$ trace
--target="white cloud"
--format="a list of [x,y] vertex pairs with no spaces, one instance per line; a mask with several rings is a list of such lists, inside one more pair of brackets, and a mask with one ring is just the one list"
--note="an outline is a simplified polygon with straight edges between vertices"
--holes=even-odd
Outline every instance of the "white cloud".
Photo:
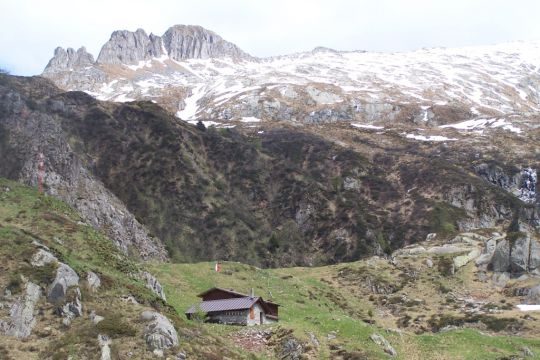
[[379,51],[400,51],[432,46],[458,46],[540,38],[540,24],[536,16],[540,10],[540,2],[533,0],[411,0],[407,1],[395,0],[310,0],[198,0],[194,1],[172,0],[96,0],[92,1],[74,0],[3,0],[0,13],[0,67],[6,67],[16,74],[36,74],[41,72],[57,46],[77,48],[84,45],[96,57],[113,30],[142,28],[160,35],[170,26],[176,24],[198,24],[215,31],[253,55],[267,56],[307,50],[320,45],[344,50],[361,49]]

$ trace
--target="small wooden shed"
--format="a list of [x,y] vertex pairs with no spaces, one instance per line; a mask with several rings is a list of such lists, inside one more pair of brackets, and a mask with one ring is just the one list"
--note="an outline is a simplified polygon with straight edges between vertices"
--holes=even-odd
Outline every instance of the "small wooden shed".
[[255,294],[247,295],[235,291],[214,287],[198,295],[203,301],[190,307],[186,312],[187,319],[191,319],[193,315],[198,312],[202,312],[206,314],[206,322],[252,326],[250,325],[255,325],[273,323],[278,321],[278,310],[279,304],[274,303],[253,295]]

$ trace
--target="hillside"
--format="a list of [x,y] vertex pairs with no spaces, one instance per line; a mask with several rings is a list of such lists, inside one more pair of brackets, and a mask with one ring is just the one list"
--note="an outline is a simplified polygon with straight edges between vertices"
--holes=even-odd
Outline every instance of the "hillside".
[[99,99],[120,102],[139,100],[153,100],[183,120],[194,122],[201,119],[218,126],[256,127],[268,121],[315,124],[340,122],[383,125],[398,124],[412,124],[445,132],[440,126],[458,124],[464,121],[486,121],[516,132],[524,131],[532,125],[540,107],[540,77],[539,73],[540,49],[538,42],[518,42],[462,48],[437,48],[398,53],[383,53],[360,51],[341,51],[319,47],[311,51],[268,58],[254,58],[214,33],[198,26],[177,25],[170,28],[163,36],[149,35],[143,30],[114,32],[96,60],[82,48],[78,50],[58,48],[42,74],[62,89],[84,91]]
[[15,160],[0,164],[0,175],[29,184],[37,184],[37,152],[43,152],[45,160],[45,184],[47,193],[61,198],[77,209],[94,227],[104,230],[124,253],[143,259],[171,257],[174,261],[235,260],[265,267],[326,264],[355,260],[374,254],[388,253],[404,245],[424,239],[429,232],[450,238],[456,231],[505,225],[516,219],[532,230],[540,225],[535,175],[538,167],[538,129],[521,135],[495,128],[492,138],[466,138],[458,142],[423,142],[405,138],[394,129],[382,131],[339,125],[291,127],[280,123],[266,124],[264,132],[196,127],[179,120],[158,105],[151,102],[112,103],[99,101],[82,92],[63,93],[44,79],[3,76],[0,91],[1,156]]
[[[34,189],[0,178],[0,252],[2,259],[0,275],[0,331],[0,359],[95,359],[105,352],[115,359],[128,356],[140,359],[150,359],[156,357],[152,352],[157,342],[173,338],[158,334],[174,324],[181,338],[204,334],[204,340],[190,340],[191,349],[197,353],[220,352],[229,358],[243,358],[242,352],[222,348],[219,339],[201,329],[193,329],[161,296],[154,280],[149,282],[144,274],[145,266],[132,261],[115,248],[111,240],[88,224],[69,206],[51,197],[40,194]],[[144,314],[145,311],[157,312],[170,319],[156,327]],[[178,347],[169,345],[164,348],[165,354],[175,354],[179,351]]]
[[[131,357],[140,359],[155,358],[155,343],[150,339],[173,339],[164,333],[149,335],[156,325],[149,325],[148,311],[155,311],[167,317],[178,339],[177,345],[163,349],[168,359],[298,359],[384,359],[390,357],[369,338],[374,333],[382,335],[397,352],[397,359],[504,359],[531,354],[528,358],[537,358],[540,350],[537,313],[520,313],[514,306],[527,300],[527,295],[513,291],[538,284],[535,278],[512,280],[503,285],[481,279],[483,271],[471,261],[453,275],[448,273],[447,259],[457,256],[470,246],[470,239],[481,248],[485,244],[478,235],[462,234],[455,253],[437,255],[428,250],[441,244],[433,240],[420,244],[428,249],[423,253],[416,247],[395,252],[393,260],[376,257],[357,262],[314,268],[263,269],[226,261],[220,273],[213,272],[213,263],[182,264],[162,263],[139,264],[129,259],[116,249],[110,239],[87,224],[66,204],[11,181],[0,179],[0,252],[3,260],[0,275],[1,300],[0,329],[9,333],[0,338],[1,359],[64,359],[70,356],[81,359],[94,359],[109,353],[112,359]],[[196,299],[196,294],[214,285],[246,291],[254,287],[255,293],[280,303],[280,323],[249,330],[233,326],[205,324],[185,320],[183,313]],[[145,269],[156,275],[159,282],[140,275]],[[57,287],[66,281],[60,297]]]
[[[525,347],[535,354],[524,358],[540,358],[538,313],[522,313],[514,306],[525,300],[526,296],[511,295],[514,289],[539,283],[537,279],[511,281],[502,288],[482,278],[482,272],[472,261],[452,275],[446,272],[446,262],[459,254],[410,253],[396,253],[394,262],[376,257],[363,261],[316,268],[262,269],[237,263],[223,263],[221,273],[214,272],[212,263],[184,264],[154,264],[149,266],[162,283],[170,303],[180,313],[197,301],[196,294],[217,285],[246,293],[253,287],[255,294],[281,304],[279,325],[265,327],[261,330],[244,330],[238,327],[222,325],[205,325],[209,330],[242,347],[255,348],[270,359],[277,358],[295,359],[287,351],[300,348],[299,359],[385,359],[392,358],[369,338],[374,333],[381,334],[397,352],[397,359],[501,359],[522,358]],[[437,242],[422,243],[427,248],[437,246]],[[295,346],[290,346],[291,336],[295,339]],[[428,259],[434,263],[430,266],[426,264]],[[267,341],[260,341],[261,333]]]

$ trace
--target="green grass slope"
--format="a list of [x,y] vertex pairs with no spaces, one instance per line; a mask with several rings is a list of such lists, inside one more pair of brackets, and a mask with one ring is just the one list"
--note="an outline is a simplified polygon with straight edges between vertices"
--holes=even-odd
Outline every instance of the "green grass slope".
[[[335,281],[349,272],[367,271],[365,261],[314,268],[260,269],[252,266],[229,262],[224,263],[220,273],[214,272],[212,263],[184,264],[154,264],[149,266],[164,286],[171,305],[180,313],[184,312],[190,305],[198,301],[197,294],[213,286],[236,289],[247,294],[252,287],[257,295],[281,304],[279,324],[269,326],[278,332],[290,329],[295,337],[308,344],[305,358],[322,359],[383,359],[391,358],[368,338],[373,333],[380,333],[397,349],[399,359],[509,359],[520,354],[525,345],[540,359],[540,340],[467,328],[437,333],[427,332],[418,335],[410,331],[402,331],[388,322],[387,317],[379,312],[376,305],[368,295],[361,296],[355,289],[361,284],[347,284]],[[225,339],[233,340],[238,327],[205,323],[204,327],[215,333],[221,334]],[[440,285],[432,281],[430,288],[426,287],[418,296],[431,297],[431,292]],[[374,276],[400,282],[384,269]],[[309,343],[310,333],[315,335],[321,344],[319,348]],[[447,282],[447,286],[455,286],[465,280],[459,277]],[[275,356],[271,352],[264,355],[271,359]]]

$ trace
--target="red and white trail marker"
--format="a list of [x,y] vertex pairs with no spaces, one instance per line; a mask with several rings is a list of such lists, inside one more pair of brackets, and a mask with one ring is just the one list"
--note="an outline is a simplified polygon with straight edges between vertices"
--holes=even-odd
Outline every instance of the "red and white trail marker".
[[216,262],[215,265],[215,270],[216,272],[220,272],[221,270],[221,264],[218,262]]

